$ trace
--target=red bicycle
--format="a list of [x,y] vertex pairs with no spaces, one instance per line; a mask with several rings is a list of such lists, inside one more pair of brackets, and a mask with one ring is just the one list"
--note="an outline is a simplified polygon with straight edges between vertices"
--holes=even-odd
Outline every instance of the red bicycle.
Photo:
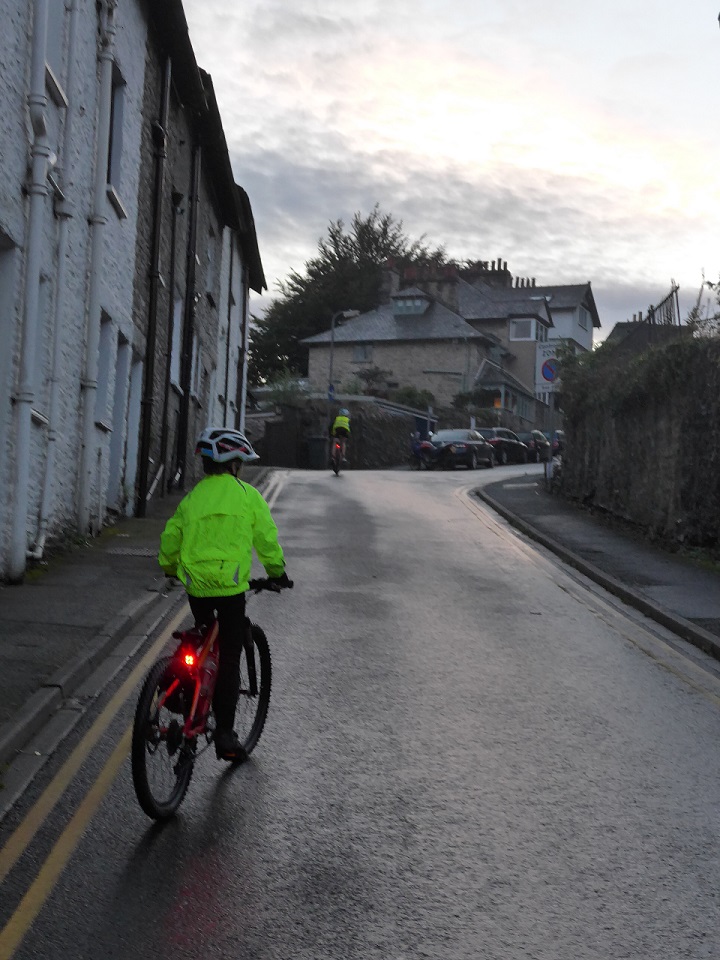
[[[213,742],[215,727],[212,704],[218,665],[216,643],[219,624],[214,620],[208,625],[172,633],[178,644],[174,653],[157,661],[149,671],[139,695],[133,726],[131,756],[133,783],[139,804],[146,814],[156,820],[168,819],[176,812],[187,792],[196,760]],[[240,669],[240,690],[236,713],[236,729],[247,754],[255,748],[263,729],[269,706],[271,686],[271,656],[266,636],[261,628],[246,618]],[[250,580],[249,589],[256,593],[265,590],[280,592],[280,587],[270,579]]]

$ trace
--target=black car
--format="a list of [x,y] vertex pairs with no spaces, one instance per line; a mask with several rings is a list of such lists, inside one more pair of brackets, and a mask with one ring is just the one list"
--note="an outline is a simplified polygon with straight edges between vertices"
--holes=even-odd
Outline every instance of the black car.
[[435,450],[434,458],[436,467],[453,468],[459,464],[463,464],[469,469],[475,469],[481,461],[488,467],[493,467],[493,449],[477,431],[466,429],[442,429],[431,435],[429,439]]
[[518,432],[516,436],[528,447],[529,455],[529,459],[538,462],[546,462],[552,458],[550,452],[551,446],[550,442],[547,438],[540,430],[534,430],[527,432]]
[[528,448],[512,430],[500,427],[479,427],[476,431],[492,446],[496,463],[502,464],[513,463],[527,463],[529,458]]

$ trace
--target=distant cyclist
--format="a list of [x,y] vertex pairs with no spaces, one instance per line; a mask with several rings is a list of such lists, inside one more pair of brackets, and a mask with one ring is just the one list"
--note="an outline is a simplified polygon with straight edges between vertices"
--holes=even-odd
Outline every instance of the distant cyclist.
[[350,421],[349,410],[341,407],[330,428],[330,437],[341,440],[341,452],[343,460],[345,460],[346,448],[347,441],[350,436]]
[[179,578],[186,589],[191,610],[197,624],[207,624],[217,615],[218,624],[219,664],[213,703],[216,725],[214,741],[218,759],[238,762],[246,758],[246,752],[233,729],[240,686],[240,662],[242,654],[245,613],[245,599],[251,568],[253,546],[268,575],[281,586],[288,585],[283,552],[278,542],[278,532],[266,501],[256,489],[239,478],[242,463],[260,459],[246,437],[238,431],[226,428],[208,428],[199,437],[195,452],[201,456],[206,476],[183,498],[161,535],[159,563],[167,575]]

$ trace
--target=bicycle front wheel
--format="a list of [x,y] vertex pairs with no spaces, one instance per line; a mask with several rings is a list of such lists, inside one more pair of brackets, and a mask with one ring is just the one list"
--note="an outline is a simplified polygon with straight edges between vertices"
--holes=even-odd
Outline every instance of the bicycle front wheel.
[[137,704],[132,735],[131,762],[134,787],[140,806],[147,815],[156,820],[168,819],[176,812],[186,794],[193,771],[194,759],[194,744],[187,741],[183,735],[183,716],[172,711],[164,704],[159,707],[159,702],[170,681],[169,668],[173,658],[167,657],[158,661],[150,670],[143,685]]
[[271,658],[268,642],[264,631],[255,624],[250,624],[250,629],[245,641],[240,666],[240,690],[236,710],[235,726],[239,739],[248,754],[254,749],[263,730],[269,707],[271,688]]

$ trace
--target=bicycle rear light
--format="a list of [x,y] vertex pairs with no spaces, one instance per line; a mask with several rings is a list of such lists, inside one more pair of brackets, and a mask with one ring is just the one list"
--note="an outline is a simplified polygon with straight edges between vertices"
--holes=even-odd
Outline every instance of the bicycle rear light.
[[183,661],[186,666],[190,667],[194,666],[196,661],[195,654],[190,651],[185,651],[183,654]]

